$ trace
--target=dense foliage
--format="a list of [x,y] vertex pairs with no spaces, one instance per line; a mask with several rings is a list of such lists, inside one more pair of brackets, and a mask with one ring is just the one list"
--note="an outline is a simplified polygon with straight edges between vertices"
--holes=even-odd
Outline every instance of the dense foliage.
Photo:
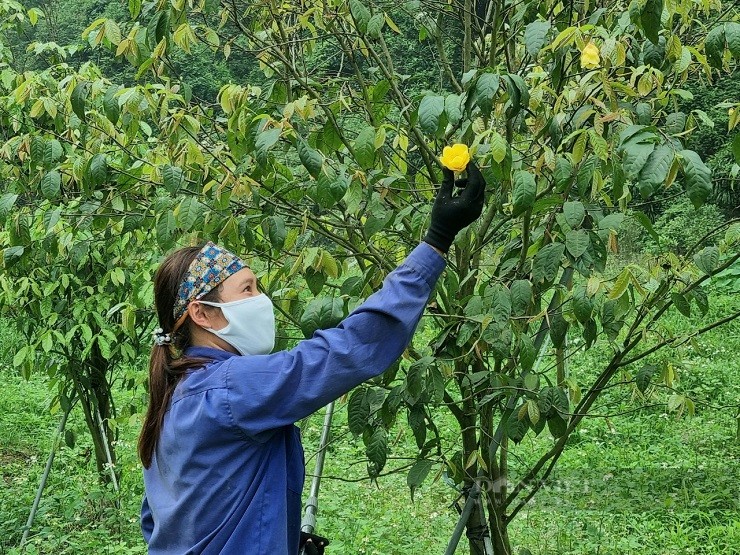
[[[712,193],[711,170],[688,141],[707,113],[687,108],[694,97],[684,84],[700,75],[709,82],[734,68],[740,52],[740,28],[736,11],[711,2],[649,0],[607,4],[454,0],[450,3],[337,1],[271,2],[130,2],[130,20],[99,17],[82,34],[91,48],[77,64],[77,49],[62,48],[50,64],[23,72],[12,49],[0,47],[0,174],[9,187],[0,199],[4,267],[0,302],[29,340],[13,362],[24,370],[43,369],[57,380],[60,404],[82,401],[92,432],[105,426],[96,454],[103,470],[117,412],[108,393],[121,363],[134,360],[149,329],[150,271],[162,250],[201,238],[255,254],[260,278],[282,313],[282,343],[334,323],[365,297],[423,236],[439,171],[437,157],[446,143],[470,144],[489,182],[488,206],[481,220],[457,239],[432,303],[434,338],[426,345],[416,344],[385,376],[351,393],[348,428],[364,440],[369,476],[378,478],[389,460],[389,431],[402,414],[416,439],[417,459],[407,475],[412,492],[439,465],[468,495],[483,483],[485,506],[476,506],[467,522],[472,553],[483,552],[481,529],[488,528],[496,555],[512,553],[507,528],[553,470],[566,444],[604,389],[617,379],[640,395],[649,395],[654,381],[672,382],[670,363],[643,364],[652,354],[739,316],[732,306],[714,322],[677,337],[663,335],[659,322],[668,311],[706,313],[710,302],[704,284],[738,260],[739,227],[730,218],[683,245],[666,244],[639,205],[668,192],[701,207]],[[611,270],[625,216],[637,221],[661,248],[647,263]],[[235,71],[226,64],[238,59],[248,80],[221,84],[216,102],[209,102],[207,86],[177,79],[176,67],[202,67],[205,49],[218,54],[215,77]],[[509,474],[510,459],[525,436],[546,430],[554,440],[520,477]],[[0,0],[3,36],[14,37],[39,21],[41,11]],[[575,351],[607,343],[612,352],[595,378],[582,375],[567,363]],[[460,427],[459,444],[443,443],[434,418],[439,409],[449,410]],[[671,410],[692,411],[692,399],[676,393]],[[34,43],[37,52],[57,52],[55,45]],[[120,81],[112,71],[125,61],[129,67]],[[97,66],[91,53],[103,53],[107,63]],[[733,131],[740,111],[727,124]]]

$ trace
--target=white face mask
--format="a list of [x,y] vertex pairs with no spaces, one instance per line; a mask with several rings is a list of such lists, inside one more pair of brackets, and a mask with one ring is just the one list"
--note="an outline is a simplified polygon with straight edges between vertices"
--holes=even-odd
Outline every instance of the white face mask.
[[263,293],[252,297],[226,303],[219,303],[199,301],[203,304],[221,308],[222,312],[228,323],[224,328],[217,330],[210,328],[206,330],[221,338],[235,348],[242,355],[258,355],[269,354],[274,347],[275,339],[275,322],[273,305],[269,297]]

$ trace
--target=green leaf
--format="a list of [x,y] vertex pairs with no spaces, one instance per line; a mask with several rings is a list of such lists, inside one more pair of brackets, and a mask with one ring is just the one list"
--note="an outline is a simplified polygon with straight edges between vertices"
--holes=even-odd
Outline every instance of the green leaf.
[[684,184],[689,197],[695,208],[701,207],[708,197],[712,190],[711,179],[711,171],[703,162],[698,154],[690,149],[680,151],[685,178]]
[[622,146],[623,153],[622,156],[623,167],[626,177],[631,180],[636,181],[639,176],[641,171],[655,148],[654,143],[644,142],[638,142],[630,141]]
[[70,100],[73,112],[79,117],[81,121],[85,122],[86,120],[85,107],[86,99],[90,86],[89,82],[81,82],[76,85],[71,95]]
[[666,116],[666,123],[665,127],[667,133],[671,135],[675,135],[683,132],[685,128],[686,124],[687,118],[686,114],[682,112],[672,112]]
[[494,360],[500,361],[509,358],[511,350],[511,346],[513,335],[510,326],[498,323],[495,323],[488,326],[482,335],[482,339],[489,345],[490,353]]
[[549,21],[536,20],[528,24],[525,29],[524,36],[524,42],[527,54],[531,57],[535,59],[545,43],[548,31],[549,31],[551,26]]
[[653,43],[657,45],[659,42],[659,32],[661,29],[661,18],[663,10],[663,0],[647,0],[644,5],[640,13],[640,19],[642,28],[647,38]]
[[375,129],[371,126],[365,126],[355,139],[354,144],[354,149],[357,162],[364,171],[372,168],[375,162]]
[[554,414],[559,402],[559,391],[557,387],[547,386],[541,389],[538,395],[538,403],[541,415],[548,418]]
[[71,449],[75,448],[76,440],[76,435],[74,431],[70,430],[65,430],[64,437],[65,444]]
[[48,233],[58,223],[61,218],[61,207],[58,207],[53,210],[49,210],[45,211],[43,216],[44,230]]
[[174,232],[176,225],[174,214],[171,210],[167,210],[160,214],[155,226],[158,243],[164,248],[168,248]]
[[445,101],[444,97],[436,95],[426,95],[421,101],[418,112],[419,124],[423,131],[431,135],[436,134],[439,124],[440,117],[444,111],[445,107]]
[[601,322],[603,330],[607,337],[611,341],[615,341],[618,336],[620,331],[624,324],[624,318],[618,316],[617,300],[609,300],[603,303],[601,310]]
[[535,347],[530,337],[524,334],[520,336],[519,355],[519,363],[522,371],[530,371],[532,368],[535,362],[537,354]]
[[23,246],[16,245],[3,249],[3,258],[4,268],[8,269],[18,262],[22,256],[25,250]]
[[585,218],[585,209],[583,204],[577,200],[573,202],[565,202],[563,205],[563,211],[567,224],[574,229],[579,227]]
[[574,258],[578,258],[586,252],[590,244],[590,238],[587,231],[582,229],[568,231],[566,234],[566,239],[565,244],[568,251]]
[[350,12],[356,23],[356,28],[362,33],[367,33],[368,24],[371,18],[371,11],[359,0],[350,0],[349,3]]
[[493,159],[500,165],[506,157],[508,150],[508,145],[505,139],[498,132],[494,131],[491,136],[490,144],[491,152]]
[[561,310],[557,310],[549,317],[550,323],[549,333],[553,344],[556,348],[562,348],[566,337],[569,324],[563,317]]
[[535,200],[537,189],[535,178],[530,172],[523,170],[518,170],[514,173],[513,182],[513,191],[512,195],[513,211],[513,215],[516,216],[528,209],[531,208]]
[[581,323],[585,323],[591,319],[593,314],[593,304],[591,299],[587,294],[585,287],[578,287],[574,289],[572,298],[573,312],[577,320]]
[[626,291],[629,284],[633,278],[631,272],[628,268],[624,268],[615,281],[608,295],[608,299],[615,300],[621,297]]
[[270,216],[263,221],[263,228],[266,228],[266,231],[271,244],[274,249],[278,250],[282,248],[285,242],[287,235],[284,219],[280,216]]
[[654,365],[646,365],[638,371],[635,379],[636,385],[639,391],[644,394],[650,385],[653,376],[657,370],[657,367]]
[[651,194],[660,186],[664,183],[667,177],[675,156],[673,149],[670,146],[662,145],[656,148],[650,155],[645,164],[640,171],[638,179],[638,185],[643,198],[647,198]]
[[526,403],[527,403],[527,414],[530,421],[533,426],[539,422],[540,418],[540,412],[539,407],[537,403],[534,399],[528,399]]
[[367,28],[366,32],[367,36],[373,39],[379,39],[381,36],[382,29],[385,23],[385,16],[381,13],[376,13],[371,17],[367,23]]
[[367,394],[367,389],[363,387],[359,387],[352,392],[349,399],[347,407],[348,421],[348,425],[350,432],[356,435],[362,434],[369,420],[370,414],[370,406]]
[[560,267],[561,260],[565,251],[565,245],[562,243],[551,243],[539,250],[534,257],[532,269],[532,276],[534,283],[539,284],[552,282],[557,275]]
[[104,33],[105,37],[108,41],[114,45],[118,45],[121,41],[121,31],[119,26],[114,20],[110,19],[106,19],[104,23]]
[[344,197],[349,185],[344,175],[336,176],[332,170],[321,174],[316,183],[316,196],[315,200],[325,209],[331,208]]
[[583,198],[587,198],[592,186],[594,173],[596,168],[597,160],[596,156],[592,156],[582,163],[578,169],[576,179],[579,195]]
[[590,349],[596,339],[597,335],[597,329],[595,320],[589,320],[583,324],[583,337],[585,344],[586,349]]
[[106,155],[102,153],[97,153],[88,162],[86,170],[86,176],[93,187],[97,187],[105,183],[108,177],[108,167]]
[[128,6],[130,14],[132,20],[136,20],[140,13],[142,4],[142,0],[128,0]]
[[501,324],[506,324],[511,316],[512,308],[511,294],[509,290],[505,285],[499,284],[491,284],[487,290],[487,295],[490,295],[491,301],[491,308],[490,313],[494,322]]
[[24,362],[29,351],[29,347],[24,345],[16,352],[13,358],[13,366],[17,368],[21,366]]
[[425,414],[422,404],[416,404],[411,407],[408,412],[408,422],[414,435],[418,448],[422,449],[426,440],[426,430],[427,432]]
[[708,63],[713,67],[719,69],[722,67],[722,59],[725,47],[725,28],[724,24],[720,24],[709,32],[706,36],[704,48]]
[[684,295],[677,292],[671,292],[671,299],[674,305],[683,316],[690,317],[690,304]]
[[567,428],[567,423],[559,414],[555,414],[555,415],[548,419],[547,424],[548,424],[548,428],[553,438],[557,439],[565,435]]
[[513,118],[521,111],[522,107],[527,107],[529,102],[529,92],[525,82],[518,74],[508,74],[503,77],[508,95],[508,99],[505,105],[505,112],[508,118]]
[[516,444],[521,442],[529,428],[529,423],[525,420],[519,420],[516,415],[518,411],[516,411],[509,416],[506,425],[506,432],[508,437]]
[[8,215],[12,210],[18,198],[18,194],[12,193],[4,193],[0,198],[0,221],[4,222]]
[[164,9],[166,10],[156,11],[154,15],[147,25],[147,33],[152,49],[164,38],[169,30],[170,24],[170,9]]
[[59,141],[55,139],[47,140],[39,137],[34,139],[31,144],[31,155],[33,159],[39,162],[45,167],[52,167],[58,159],[63,155],[63,149]]
[[191,231],[205,211],[206,207],[195,198],[191,196],[186,196],[181,202],[176,210],[176,221],[179,228],[186,232]]
[[343,302],[341,298],[320,297],[310,300],[306,307],[300,319],[300,326],[305,338],[310,338],[318,330],[332,328],[339,324],[344,315],[343,306]]
[[668,412],[672,412],[677,410],[685,403],[686,397],[680,394],[674,393],[669,398],[667,404],[667,408],[666,406]]
[[445,98],[445,113],[447,114],[447,118],[450,124],[457,125],[462,120],[463,114],[463,95],[451,94]]
[[691,294],[698,307],[700,312],[702,316],[706,315],[709,309],[709,300],[706,291],[700,287],[696,287],[692,290]]
[[719,249],[714,246],[710,246],[704,248],[694,256],[694,262],[700,270],[706,274],[711,274],[714,269],[719,265]]
[[161,167],[161,172],[164,186],[166,190],[172,194],[176,194],[180,188],[184,185],[185,180],[182,170],[178,167],[167,164]]
[[491,111],[493,106],[494,98],[498,90],[500,82],[499,74],[490,73],[482,73],[477,79],[473,96],[476,103],[486,117]]
[[511,285],[510,292],[512,313],[516,316],[522,316],[526,314],[532,301],[532,285],[530,281],[526,280],[515,280]]
[[120,108],[117,99],[115,95],[121,87],[120,85],[113,85],[107,89],[103,99],[103,107],[106,118],[112,123],[116,124],[120,116]]
[[256,158],[261,165],[266,165],[268,157],[269,150],[276,144],[280,137],[281,133],[281,129],[276,127],[265,130],[258,134],[255,143]]
[[736,133],[732,141],[732,150],[736,163],[740,164],[740,133]]
[[[645,125],[649,125],[651,123],[652,115],[652,110],[651,105],[645,102],[641,102],[636,105],[636,111],[637,119],[638,123]],[[652,64],[650,65],[655,65],[660,66],[660,64]],[[661,55],[661,62],[663,59]],[[648,48],[647,44],[645,48]],[[651,44],[647,43],[649,45]]]
[[297,142],[297,150],[301,163],[307,170],[312,177],[316,178],[320,175],[323,164],[323,158],[320,152],[310,147],[306,141],[299,139]]
[[555,167],[553,176],[558,190],[562,190],[572,179],[574,174],[573,165],[566,157],[558,156],[556,159]]
[[727,45],[732,55],[736,60],[740,60],[740,23],[733,21],[725,23],[725,37]]
[[406,376],[405,385],[406,392],[410,400],[410,404],[415,404],[420,398],[423,392],[428,365],[434,360],[432,358],[427,356],[415,361],[409,368]]
[[327,277],[324,273],[315,271],[313,268],[307,268],[304,274],[304,278],[312,294],[315,296],[319,295],[320,292],[327,280]]
[[385,465],[387,458],[387,433],[383,427],[377,427],[372,434],[366,445],[366,456],[373,465],[374,467],[368,470],[372,476],[377,476],[381,471]]
[[407,476],[407,484],[411,490],[412,499],[414,490],[420,486],[426,478],[430,471],[433,465],[433,462],[429,460],[417,460],[410,470]]
[[56,170],[52,170],[44,175],[41,181],[40,186],[43,196],[48,199],[54,199],[59,195],[61,188],[61,174]]
[[364,230],[368,237],[370,237],[386,227],[394,217],[394,212],[385,207],[382,203],[374,199],[369,205],[367,211],[367,218],[364,225]]

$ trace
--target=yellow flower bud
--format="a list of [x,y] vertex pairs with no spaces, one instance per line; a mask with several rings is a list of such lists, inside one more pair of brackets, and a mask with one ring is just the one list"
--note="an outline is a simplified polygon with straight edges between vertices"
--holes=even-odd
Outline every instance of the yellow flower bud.
[[461,172],[465,169],[471,158],[467,145],[459,143],[449,146],[444,147],[442,156],[440,158],[441,163],[447,168],[456,172]]
[[589,42],[584,48],[581,53],[581,67],[587,69],[594,69],[600,66],[600,53],[599,49],[593,42]]

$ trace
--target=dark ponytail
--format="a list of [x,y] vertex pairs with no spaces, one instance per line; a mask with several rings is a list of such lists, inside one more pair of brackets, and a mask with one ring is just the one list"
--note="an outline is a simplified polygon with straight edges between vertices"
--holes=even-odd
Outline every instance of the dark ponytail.
[[[186,275],[191,263],[196,257],[203,246],[181,248],[170,254],[161,264],[154,277],[154,300],[160,328],[171,335],[171,344],[153,345],[149,366],[149,402],[138,443],[138,453],[145,469],[150,467],[160,434],[163,421],[169,406],[173,392],[178,382],[190,369],[200,367],[207,363],[207,359],[187,357],[180,355],[191,343],[189,323],[187,319],[177,330],[173,330],[175,323],[173,311],[179,288]],[[219,302],[218,287],[204,296],[202,300]]]

